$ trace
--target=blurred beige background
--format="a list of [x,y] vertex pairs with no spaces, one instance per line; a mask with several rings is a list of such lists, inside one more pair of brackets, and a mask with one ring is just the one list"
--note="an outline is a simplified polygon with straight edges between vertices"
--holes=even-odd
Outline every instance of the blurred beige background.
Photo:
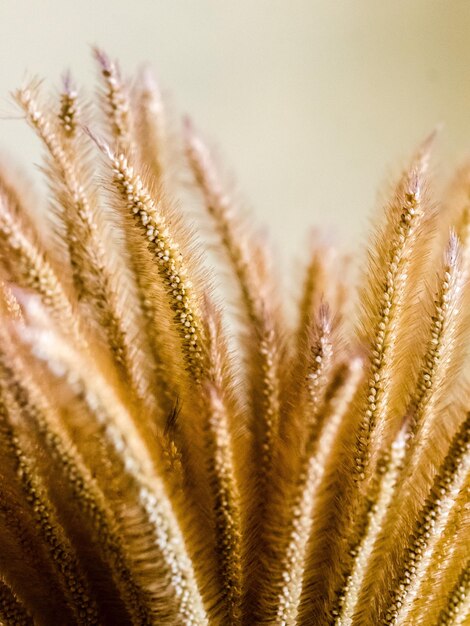
[[[124,71],[132,71],[141,61],[150,61],[181,112],[189,112],[203,130],[218,145],[258,220],[268,223],[280,248],[295,255],[309,225],[317,224],[337,233],[351,247],[363,240],[379,184],[401,165],[416,143],[439,122],[444,122],[436,161],[446,171],[470,151],[470,2],[466,0],[97,0],[0,0],[0,114],[4,119],[13,113],[7,94],[28,76],[39,75],[57,84],[61,73],[67,66],[90,91],[95,74],[88,47],[96,42],[121,60]],[[40,160],[37,143],[21,121],[1,119],[0,149],[22,160],[30,168]]]

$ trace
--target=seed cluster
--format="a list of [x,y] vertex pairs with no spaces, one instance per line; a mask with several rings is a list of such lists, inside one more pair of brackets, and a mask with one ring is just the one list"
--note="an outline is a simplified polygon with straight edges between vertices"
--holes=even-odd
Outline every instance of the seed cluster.
[[378,421],[383,419],[387,403],[388,370],[396,341],[395,329],[399,311],[403,304],[403,296],[407,279],[407,266],[409,262],[409,249],[410,240],[418,225],[421,217],[419,191],[407,193],[406,198],[396,230],[396,234],[390,249],[390,256],[387,262],[385,282],[379,305],[378,321],[371,353],[371,362],[364,417],[357,441],[356,473],[359,480],[365,479],[370,453],[370,440],[373,435]]
[[9,425],[6,406],[2,402],[0,406],[1,434],[3,440],[8,443],[12,456],[15,460],[17,475],[19,479],[32,515],[35,520],[61,579],[65,593],[69,600],[70,607],[81,623],[91,626],[99,624],[98,610],[95,601],[91,596],[84,577],[73,550],[56,519],[55,513],[51,508],[41,485],[33,468],[23,452],[19,440]]
[[440,614],[437,626],[455,626],[459,624],[464,624],[470,609],[470,562],[466,563],[446,603],[446,606]]
[[58,118],[65,137],[70,140],[75,136],[77,128],[77,111],[78,113],[77,104],[78,94],[70,85],[69,81],[66,81],[64,90],[60,96],[60,109],[58,114]]
[[201,347],[202,331],[199,319],[198,308],[192,289],[192,283],[187,277],[187,271],[179,245],[174,240],[162,216],[158,214],[158,209],[150,195],[145,188],[141,179],[128,164],[127,158],[122,154],[113,159],[115,183],[130,213],[134,218],[144,234],[157,263],[157,268],[165,287],[178,331],[183,341],[183,346],[186,358],[187,368],[196,383],[200,381],[202,365],[202,351]]
[[401,623],[405,619],[414,597],[417,593],[428,563],[431,545],[437,540],[448,517],[452,503],[470,474],[470,414],[463,423],[453,442],[440,470],[436,476],[432,494],[424,505],[410,541],[402,574],[395,586],[392,599],[385,613],[384,626],[390,626]]

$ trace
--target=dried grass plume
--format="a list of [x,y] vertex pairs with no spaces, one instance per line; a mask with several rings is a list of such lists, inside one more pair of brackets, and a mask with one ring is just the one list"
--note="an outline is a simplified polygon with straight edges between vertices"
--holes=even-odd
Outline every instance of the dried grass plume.
[[[214,626],[451,626],[470,623],[470,404],[469,397],[470,293],[469,168],[460,170],[444,200],[437,198],[428,164],[434,137],[424,140],[397,181],[364,253],[342,256],[316,233],[306,247],[304,276],[276,268],[268,242],[250,221],[213,153],[190,120],[177,120],[156,80],[146,68],[130,82],[104,52],[96,48],[97,98],[87,100],[67,73],[59,91],[47,96],[38,81],[15,91],[14,100],[43,147],[42,171],[48,184],[46,202],[32,201],[27,184],[4,163],[0,178],[0,625]],[[357,286],[348,268],[355,259],[361,271]],[[290,297],[298,300],[296,319],[285,304]]]

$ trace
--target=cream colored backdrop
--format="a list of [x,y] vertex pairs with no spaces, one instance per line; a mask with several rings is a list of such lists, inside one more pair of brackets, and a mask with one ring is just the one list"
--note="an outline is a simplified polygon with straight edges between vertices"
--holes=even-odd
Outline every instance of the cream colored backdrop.
[[[305,235],[307,225],[318,224],[329,228],[354,245],[360,241],[375,201],[378,184],[404,160],[418,140],[439,122],[444,122],[438,157],[445,170],[470,151],[470,1],[464,0],[129,0],[0,0],[0,114],[6,118],[14,111],[7,94],[27,76],[38,75],[56,82],[65,66],[90,89],[95,72],[89,56],[89,44],[99,43],[114,57],[119,57],[125,70],[133,70],[142,60],[151,62],[181,111],[189,112],[208,136],[216,141],[260,221],[268,222],[278,244],[294,254]],[[21,121],[2,119],[0,123],[0,148],[30,164],[40,160],[36,143]]]

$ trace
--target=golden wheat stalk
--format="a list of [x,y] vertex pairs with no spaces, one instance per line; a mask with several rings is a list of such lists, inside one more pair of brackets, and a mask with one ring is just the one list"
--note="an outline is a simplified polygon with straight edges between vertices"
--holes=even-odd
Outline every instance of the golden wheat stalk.
[[[469,296],[468,174],[462,169],[454,186],[462,197],[445,217],[432,210],[433,187],[427,171],[432,137],[421,145],[395,186],[382,223],[375,231],[357,300],[345,274],[345,259],[316,235],[311,241],[295,321],[286,307],[287,292],[275,274],[267,247],[243,214],[211,151],[186,119],[175,130],[159,87],[146,69],[131,85],[103,51],[93,50],[99,71],[98,116],[66,74],[59,94],[44,103],[35,82],[16,91],[15,100],[45,149],[44,168],[50,196],[45,215],[38,215],[20,184],[3,168],[0,177],[0,624],[53,624],[228,626],[275,624],[279,626],[440,626],[470,624],[469,548],[462,542],[470,525],[468,499],[470,475],[468,380]],[[201,223],[210,222],[233,278],[222,295],[216,295],[217,273],[205,252],[213,243],[194,236],[185,211],[187,201],[201,210]],[[238,303],[236,325],[224,298]],[[446,248],[441,251],[443,232],[452,229]]]

